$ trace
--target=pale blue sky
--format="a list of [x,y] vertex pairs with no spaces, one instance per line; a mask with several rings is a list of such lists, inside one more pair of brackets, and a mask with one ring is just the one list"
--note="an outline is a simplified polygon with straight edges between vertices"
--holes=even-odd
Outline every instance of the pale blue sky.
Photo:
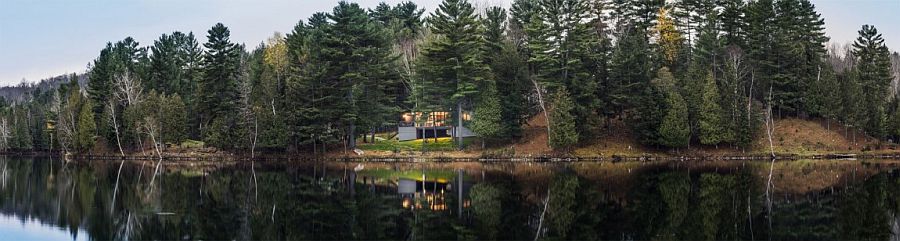
[[[169,33],[173,31],[194,32],[201,42],[205,42],[206,31],[217,22],[222,22],[231,29],[232,40],[254,46],[276,31],[287,32],[301,19],[306,19],[314,12],[331,10],[338,0],[194,0],[188,1],[160,0],[0,0],[0,86],[20,83],[23,78],[32,81],[71,72],[84,73],[88,63],[96,57],[107,42],[120,40],[131,35],[144,46],[149,45],[163,33]],[[892,49],[900,48],[900,27],[895,25],[900,22],[900,0],[813,0],[818,10],[826,19],[827,34],[836,42],[851,42],[862,24],[873,24],[881,31]],[[441,0],[416,0],[415,2],[431,11]],[[364,7],[373,7],[382,0],[356,0]],[[509,0],[483,0],[492,4],[508,5]],[[392,5],[402,0],[385,0]]]

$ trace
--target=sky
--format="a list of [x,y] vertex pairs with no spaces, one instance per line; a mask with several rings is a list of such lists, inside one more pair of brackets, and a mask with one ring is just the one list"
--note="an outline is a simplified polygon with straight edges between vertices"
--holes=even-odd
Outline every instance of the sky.
[[41,223],[35,218],[22,218],[4,214],[0,214],[0,234],[2,234],[2,239],[11,240],[47,241],[56,240],[68,240],[79,241],[88,240],[87,234],[83,229],[78,229],[76,234],[71,233],[67,228],[57,227]]
[[[216,23],[221,22],[230,28],[233,41],[254,47],[276,32],[288,33],[300,19],[305,20],[315,12],[332,10],[338,0],[127,0],[0,0],[0,86],[15,85],[25,80],[33,82],[46,78],[73,72],[84,73],[89,63],[96,57],[107,42],[115,42],[129,36],[134,38],[143,46],[150,46],[161,34],[175,31],[194,32],[200,42],[205,42],[206,31]],[[889,48],[893,51],[900,49],[900,6],[900,0],[811,0],[825,19],[827,33],[834,42],[843,43],[853,42],[862,24],[874,24],[883,35]],[[441,0],[413,0],[419,5],[431,12]],[[510,0],[474,0],[489,5],[509,6]],[[368,8],[375,7],[381,0],[350,0]],[[403,0],[384,0],[392,5]]]

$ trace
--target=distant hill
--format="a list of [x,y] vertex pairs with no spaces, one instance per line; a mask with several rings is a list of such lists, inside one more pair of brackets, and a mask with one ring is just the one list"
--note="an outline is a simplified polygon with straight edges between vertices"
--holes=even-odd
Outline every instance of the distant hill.
[[[37,82],[24,82],[14,86],[8,86],[0,87],[0,97],[1,97],[10,102],[19,102],[24,101],[26,97],[30,95],[34,90],[39,89],[42,91],[46,91],[50,89],[55,89],[61,84],[70,82],[71,74],[64,74],[61,75],[41,80]],[[82,74],[77,76],[78,81],[81,86],[85,86],[87,81],[86,75]]]

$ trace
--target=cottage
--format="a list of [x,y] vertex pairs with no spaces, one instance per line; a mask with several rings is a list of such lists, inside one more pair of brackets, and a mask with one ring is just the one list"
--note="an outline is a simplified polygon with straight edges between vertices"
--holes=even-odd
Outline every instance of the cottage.
[[[456,137],[470,137],[477,135],[465,126],[456,127],[451,125],[450,121],[452,116],[450,112],[432,112],[428,113],[416,112],[408,112],[401,115],[398,127],[398,140],[403,141],[427,138],[458,136]],[[471,114],[467,112],[463,112],[462,118],[463,122],[471,121]],[[457,135],[452,135],[455,130]]]

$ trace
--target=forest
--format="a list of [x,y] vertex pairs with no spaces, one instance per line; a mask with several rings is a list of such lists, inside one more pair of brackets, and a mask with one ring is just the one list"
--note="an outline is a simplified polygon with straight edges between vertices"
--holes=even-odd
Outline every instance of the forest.
[[[320,12],[298,22],[286,35],[277,32],[254,48],[231,41],[229,27],[219,22],[202,36],[178,31],[164,34],[147,46],[130,37],[106,44],[83,75],[74,74],[55,86],[30,89],[19,98],[4,98],[0,104],[0,148],[14,150],[61,150],[71,153],[88,153],[100,149],[123,155],[132,151],[165,148],[154,143],[184,145],[193,143],[233,152],[297,152],[316,153],[356,147],[357,143],[375,141],[375,133],[397,129],[401,113],[449,112],[451,125],[469,127],[491,146],[515,141],[520,137],[528,119],[542,114],[547,120],[548,145],[561,152],[595,138],[599,132],[614,131],[611,122],[625,122],[636,140],[649,147],[676,149],[692,145],[749,148],[769,122],[785,117],[821,119],[847,126],[884,141],[900,138],[900,100],[893,82],[900,66],[900,54],[890,52],[876,26],[862,25],[853,44],[830,44],[822,17],[809,0],[659,0],[637,1],[613,0],[515,0],[509,9],[463,0],[445,0],[432,12],[410,2],[365,9],[355,3],[342,1],[329,12]],[[463,113],[472,113],[471,121],[456,124]]]

